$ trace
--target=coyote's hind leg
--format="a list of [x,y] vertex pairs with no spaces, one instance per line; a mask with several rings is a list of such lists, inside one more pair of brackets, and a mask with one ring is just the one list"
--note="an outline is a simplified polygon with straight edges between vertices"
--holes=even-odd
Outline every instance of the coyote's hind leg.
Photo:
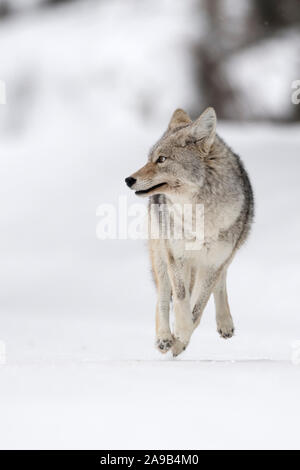
[[228,300],[226,284],[226,271],[225,269],[221,272],[213,291],[216,310],[217,329],[220,336],[226,339],[231,338],[234,333],[234,327],[233,322],[230,311]]

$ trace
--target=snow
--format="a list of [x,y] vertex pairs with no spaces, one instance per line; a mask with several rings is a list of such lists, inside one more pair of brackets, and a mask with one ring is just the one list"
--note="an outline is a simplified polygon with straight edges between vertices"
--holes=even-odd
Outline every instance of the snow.
[[[192,41],[189,8],[172,0],[172,12],[169,16],[170,1],[155,2],[149,10],[140,9],[139,22],[131,14],[136,2],[127,10],[118,1],[102,2],[92,11],[86,6],[62,8],[41,17],[28,15],[10,25],[2,24],[0,33],[1,77],[7,84],[7,104],[0,107],[1,153],[0,189],[2,195],[0,273],[1,296],[0,343],[0,449],[57,448],[137,448],[180,449],[299,448],[299,407],[300,375],[298,346],[300,338],[299,301],[300,224],[299,219],[300,126],[274,126],[263,124],[219,124],[219,133],[243,158],[253,183],[256,199],[256,218],[251,237],[234,260],[229,273],[229,297],[237,335],[227,342],[217,336],[212,302],[207,306],[202,323],[195,333],[187,351],[176,359],[161,355],[153,348],[155,297],[145,243],[141,241],[123,240],[102,241],[96,238],[97,208],[101,203],[117,203],[119,195],[127,195],[129,204],[137,202],[135,197],[125,189],[124,178],[144,163],[148,149],[161,134],[174,108],[178,106],[193,108],[194,86],[188,74],[189,58],[177,44]],[[117,36],[107,47],[106,39],[113,24]],[[150,106],[140,106],[151,85]]]

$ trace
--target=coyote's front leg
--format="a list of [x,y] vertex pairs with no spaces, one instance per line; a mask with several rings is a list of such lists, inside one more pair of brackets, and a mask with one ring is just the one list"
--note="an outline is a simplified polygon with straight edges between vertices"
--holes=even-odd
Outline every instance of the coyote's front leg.
[[163,263],[156,267],[158,268],[156,271],[156,276],[157,292],[158,296],[156,310],[156,345],[159,351],[163,353],[167,352],[171,347],[173,343],[173,337],[171,333],[169,319],[169,314],[171,295],[171,287],[167,271],[167,266]]
[[175,320],[174,329],[174,335],[175,341],[172,348],[173,355],[176,356],[184,350],[188,344],[193,330],[193,319],[190,304],[190,296],[186,270],[183,263],[179,260],[175,260],[171,255],[170,257],[168,267],[169,276],[172,288]]

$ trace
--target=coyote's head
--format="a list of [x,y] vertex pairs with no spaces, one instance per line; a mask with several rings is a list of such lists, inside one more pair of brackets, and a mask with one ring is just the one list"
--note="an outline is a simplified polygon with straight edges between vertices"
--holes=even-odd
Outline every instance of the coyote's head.
[[205,161],[210,152],[215,139],[216,127],[216,115],[214,109],[210,107],[205,110],[198,119],[192,122],[188,115],[182,109],[177,109],[174,113],[172,117],[167,130],[161,138],[150,151],[147,164],[137,171],[125,179],[126,184],[135,191],[137,195],[146,196],[164,193],[162,194],[171,195],[185,191],[192,187],[198,188],[203,184],[205,172]]

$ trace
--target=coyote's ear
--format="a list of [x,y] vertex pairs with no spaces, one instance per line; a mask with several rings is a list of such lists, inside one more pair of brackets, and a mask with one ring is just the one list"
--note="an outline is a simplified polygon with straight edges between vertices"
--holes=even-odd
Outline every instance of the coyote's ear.
[[181,126],[184,125],[188,124],[192,122],[188,115],[184,110],[180,109],[176,109],[173,114],[168,126],[168,130],[171,130]]
[[194,141],[199,143],[205,153],[208,153],[214,141],[216,132],[216,113],[212,107],[208,107],[192,125],[188,129],[188,134],[190,138]]

